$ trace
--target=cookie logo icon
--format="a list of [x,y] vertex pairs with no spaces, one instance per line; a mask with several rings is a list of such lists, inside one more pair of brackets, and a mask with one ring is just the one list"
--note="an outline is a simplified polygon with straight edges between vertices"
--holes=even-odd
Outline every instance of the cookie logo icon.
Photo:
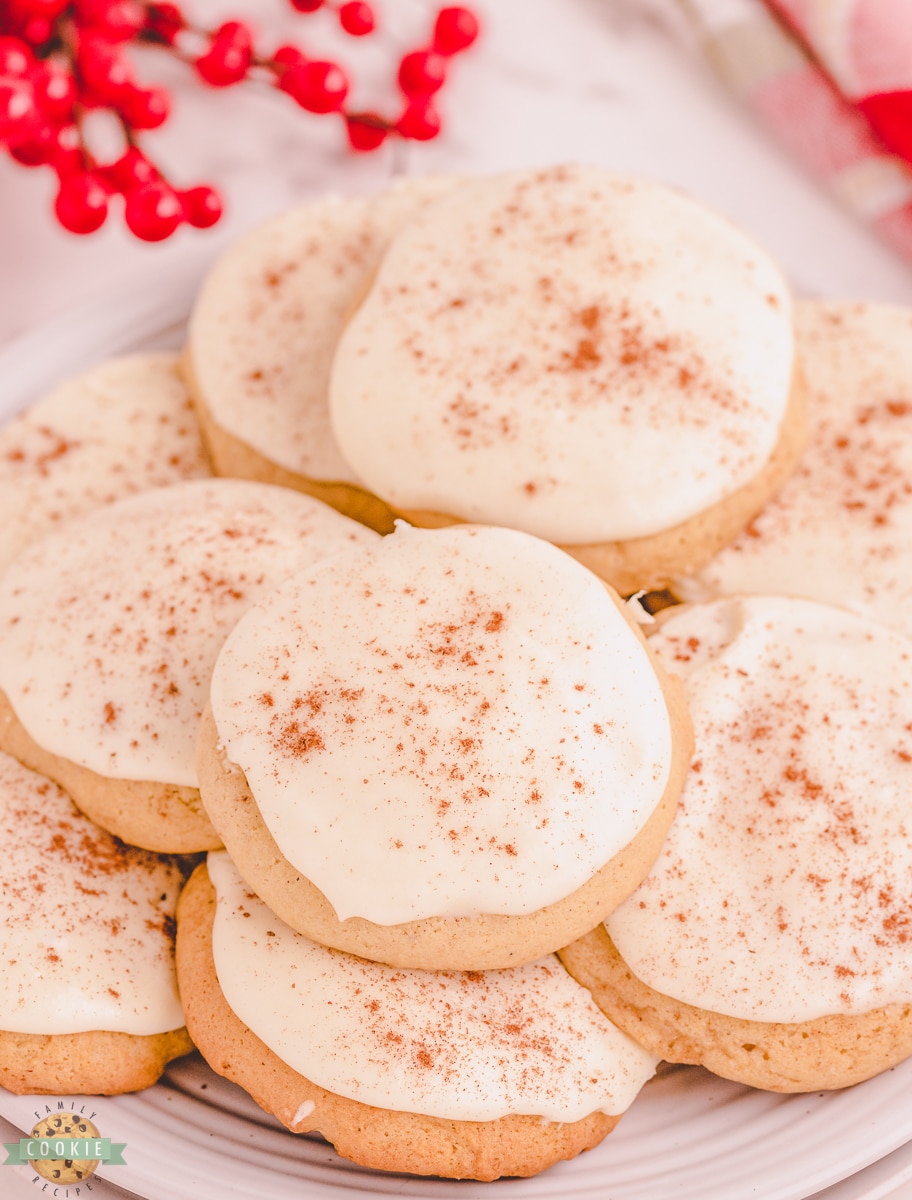
[[41,1190],[47,1189],[49,1184],[55,1185],[51,1194],[63,1200],[70,1196],[79,1197],[82,1193],[82,1185],[90,1179],[101,1164],[125,1165],[123,1154],[126,1143],[114,1143],[108,1138],[102,1137],[92,1119],[96,1115],[89,1106],[76,1101],[58,1100],[55,1108],[45,1105],[45,1112],[35,1111],[34,1116],[38,1118],[29,1135],[14,1143],[4,1143],[8,1155],[3,1165],[30,1165],[36,1173],[33,1182],[46,1181]]
[[[74,1113],[65,1112],[55,1114],[38,1122],[31,1131],[31,1140],[38,1143],[37,1149],[42,1152],[47,1142],[48,1153],[56,1154],[58,1150],[80,1152],[79,1142],[99,1140],[99,1131],[91,1121]],[[101,1159],[78,1159],[63,1157],[59,1158],[35,1158],[30,1161],[35,1171],[45,1179],[58,1184],[78,1183],[89,1178],[100,1164]]]

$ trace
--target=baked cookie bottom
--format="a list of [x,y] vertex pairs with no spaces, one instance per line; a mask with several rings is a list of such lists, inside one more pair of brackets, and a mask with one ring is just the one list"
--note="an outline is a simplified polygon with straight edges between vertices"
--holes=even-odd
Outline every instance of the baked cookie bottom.
[[325,481],[294,472],[276,463],[217,423],[208,406],[195,378],[189,353],[185,350],[181,362],[181,372],[192,401],[205,446],[217,476],[244,479],[286,487],[312,496],[345,515],[384,535],[393,531],[395,515],[386,503],[362,487],[343,481]]
[[190,853],[221,848],[221,842],[206,813],[196,788],[157,782],[120,780],[100,775],[70,760],[51,753],[35,742],[17,717],[6,695],[0,690],[0,748],[28,767],[53,780],[68,792],[79,809],[104,829],[131,845],[162,853]]
[[692,736],[682,688],[676,677],[664,676],[663,687],[674,730],[671,769],[662,798],[635,838],[582,886],[564,898],[533,913],[513,916],[494,914],[453,918],[431,917],[386,927],[356,916],[340,922],[326,896],[285,858],[260,814],[242,769],[226,760],[210,706],[203,713],[198,743],[197,766],[204,804],[238,870],[253,891],[292,928],[319,943],[392,966],[444,970],[485,970],[527,964],[584,934],[627,898],[645,877],[658,855],[675,813],[692,754]]
[[590,991],[600,1009],[624,1032],[655,1055],[671,1063],[701,1065],[719,1076],[769,1091],[788,1093],[837,1089],[858,1083],[894,1066],[912,1054],[912,1003],[894,1004],[858,1016],[828,1015],[812,1020],[790,1024],[739,1019],[688,1005],[658,992],[637,978],[621,957],[603,925],[557,953],[571,975]]
[[141,1090],[154,1084],[170,1061],[190,1053],[194,1048],[186,1029],[181,1028],[160,1034],[138,1035],[109,1031],[92,1031],[68,1034],[45,1035],[0,1031],[0,1085],[16,1094],[89,1094],[112,1095]]
[[[651,535],[613,542],[581,544],[559,544],[559,548],[575,558],[623,595],[645,590],[661,590],[678,578],[695,573],[735,539],[785,483],[797,467],[807,439],[807,391],[801,372],[796,370],[792,382],[788,404],[773,453],[761,471],[733,493],[680,524]],[[400,509],[396,514],[418,527],[439,528],[464,522],[460,517],[432,512]],[[646,480],[644,486],[661,487],[661,480]]]
[[621,1117],[596,1113],[572,1123],[551,1122],[536,1116],[509,1116],[486,1122],[451,1120],[384,1109],[351,1100],[317,1086],[283,1062],[232,1012],[219,986],[212,951],[212,930],[217,899],[204,864],[199,867],[188,882],[178,906],[177,961],[178,978],[191,1036],[211,1068],[246,1089],[259,1105],[296,1133],[318,1131],[345,1157],[363,1166],[381,1170],[489,1181],[506,1175],[530,1176],[598,1144],[614,1127]]

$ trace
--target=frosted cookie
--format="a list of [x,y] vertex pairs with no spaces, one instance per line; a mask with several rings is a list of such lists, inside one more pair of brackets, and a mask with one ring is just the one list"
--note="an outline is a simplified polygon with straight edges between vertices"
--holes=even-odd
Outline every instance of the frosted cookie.
[[388,506],[366,491],[339,450],[328,419],[328,385],[333,352],[345,322],[369,282],[390,239],[431,200],[454,186],[448,178],[403,179],[378,196],[327,199],[294,208],[244,237],[219,259],[202,286],[191,317],[184,365],[217,472],[280,484],[305,491],[385,533],[393,527]]
[[912,826],[908,817],[912,775],[912,644],[904,636],[847,612],[805,600],[749,596],[671,612],[651,640],[664,664],[682,671],[695,727],[696,753],[669,838],[647,879],[601,928],[562,952],[563,961],[621,1028],[668,1061],[701,1064],[720,1075],[774,1091],[793,1092],[844,1087],[869,1077],[912,1055],[912,908]]
[[132,493],[210,474],[195,416],[173,354],[144,354],[108,360],[63,383],[0,430],[0,571],[21,550],[65,520]]
[[623,592],[660,586],[672,576],[695,568],[733,538],[791,472],[803,441],[803,400],[795,361],[789,292],[779,270],[755,244],[726,221],[675,191],[589,166],[504,174],[461,185],[418,214],[392,242],[370,290],[339,341],[331,382],[331,419],[342,452],[368,486],[416,524],[437,526],[459,519],[518,528],[561,545]]
[[181,900],[178,924],[178,971],[190,1030],[211,1067],[246,1088],[260,1104],[295,1132],[320,1131],[343,1156],[375,1169],[489,1180],[504,1175],[530,1175],[597,1144],[612,1128],[656,1069],[656,1060],[613,1027],[552,955],[524,967],[495,972],[428,972],[390,968],[323,947],[292,931],[248,890],[224,852],[196,871]]
[[199,802],[194,756],[199,717],[206,702],[211,670],[222,642],[242,613],[287,575],[334,552],[339,546],[373,540],[377,536],[312,498],[284,489],[240,480],[204,480],[149,491],[89,513],[21,553],[0,580],[0,747],[64,786],[84,812],[126,841],[153,850],[188,852],[219,846],[219,840]]
[[292,927],[326,945],[399,966],[485,970],[531,961],[591,928],[637,885],[660,850],[690,758],[690,726],[676,680],[659,670],[638,631],[609,590],[580,564],[547,543],[512,530],[466,526],[428,532],[401,526],[392,536],[355,546],[290,579],[242,620],[225,643],[213,673],[210,710],[203,718],[197,762],[202,798],[211,820],[248,884]]
[[699,578],[677,586],[689,598],[705,598],[707,594],[775,592],[798,595],[840,605],[912,634],[912,310],[880,306],[803,301],[795,308],[798,342],[807,379],[810,441],[795,475],[731,545],[701,571]]
[[178,994],[174,958],[175,913],[186,864],[124,845],[81,815],[61,788],[0,752],[0,822],[4,851],[0,864],[0,1085],[17,1093],[111,1094],[140,1089],[155,1083],[167,1062],[192,1050]]

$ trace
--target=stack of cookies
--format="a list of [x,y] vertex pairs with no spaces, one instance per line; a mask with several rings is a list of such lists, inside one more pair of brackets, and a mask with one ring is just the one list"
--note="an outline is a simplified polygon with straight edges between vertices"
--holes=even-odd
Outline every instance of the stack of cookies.
[[[81,812],[45,766],[17,747],[26,733],[4,701],[0,788],[5,853],[2,866],[2,997],[0,1009],[0,1084],[17,1092],[119,1092],[153,1084],[169,1060],[191,1050],[178,993],[173,951],[177,897],[194,862],[129,846]],[[0,431],[0,572],[17,563],[19,554],[41,556],[46,534],[49,547],[70,545],[69,521],[145,489],[179,487],[211,474],[176,355],[140,355],[101,364],[78,379],[68,381]],[[31,654],[17,636],[18,620],[12,611],[4,620],[5,661],[19,648],[24,660]],[[91,779],[80,761],[70,762],[66,785],[75,789],[77,773]],[[65,663],[55,664],[53,651],[45,661],[72,674],[74,647],[67,642]],[[77,564],[74,601],[92,574]],[[52,743],[34,747],[43,758],[57,758]],[[55,712],[60,693],[56,685],[47,706]]]
[[296,1130],[317,1129],[357,1161],[381,1168],[480,1178],[533,1173],[602,1139],[655,1069],[656,1059],[616,1029],[553,955],[615,908],[646,874],[667,833],[691,754],[690,723],[677,683],[658,666],[624,607],[588,570],[545,542],[508,529],[465,525],[435,532],[404,527],[296,574],[240,620],[218,655],[196,760],[203,802],[230,855],[211,857],[181,898],[177,964],[189,1029],[205,1057]]
[[[16,1090],[116,1091],[144,1086],[189,1043],[294,1131],[317,1130],[353,1161],[382,1169],[482,1179],[531,1174],[599,1142],[662,1061],[699,1063],[726,1077],[784,1092],[844,1087],[912,1055],[912,823],[912,645],[902,630],[912,406],[911,318],[877,309],[794,304],[775,264],[728,222],[668,188],[590,168],[560,167],[473,180],[406,181],[377,198],[306,206],[253,233],[216,264],[197,300],[182,361],[109,363],[0,432],[10,542],[0,588],[0,795],[24,841],[28,885],[101,897],[41,944],[41,971],[13,938],[28,893],[21,873],[12,887],[4,949],[24,967],[0,993],[0,1082]],[[96,1046],[119,1044],[133,1055],[117,1073],[100,1068]],[[123,466],[123,437],[142,442],[143,473]],[[65,977],[71,1013],[47,1017]]]

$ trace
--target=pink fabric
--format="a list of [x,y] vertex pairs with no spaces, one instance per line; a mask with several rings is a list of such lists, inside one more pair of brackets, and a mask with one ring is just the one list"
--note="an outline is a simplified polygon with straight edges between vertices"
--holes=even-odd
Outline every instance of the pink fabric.
[[811,3],[806,0],[766,0],[767,5],[804,43],[849,99],[856,100],[878,93],[912,90],[912,4],[907,0],[853,0],[843,5]]
[[912,202],[902,207],[886,214],[873,222],[874,227],[885,240],[892,244],[895,249],[912,261]]
[[912,8],[901,0],[859,0],[850,16],[848,30],[854,66],[864,95],[901,90],[912,87]]
[[853,0],[843,6],[811,4],[804,0],[766,0],[768,6],[800,40],[824,73],[845,98],[857,106],[885,147],[912,162],[912,0]]
[[902,254],[912,260],[912,0],[732,0],[722,11],[710,0],[680,0],[700,29],[728,80],[789,149]]
[[813,172],[824,177],[833,176],[867,156],[881,154],[881,149],[863,116],[845,105],[827,80],[819,73],[801,69],[764,82],[754,91],[753,102],[757,110],[795,154],[803,159]]

